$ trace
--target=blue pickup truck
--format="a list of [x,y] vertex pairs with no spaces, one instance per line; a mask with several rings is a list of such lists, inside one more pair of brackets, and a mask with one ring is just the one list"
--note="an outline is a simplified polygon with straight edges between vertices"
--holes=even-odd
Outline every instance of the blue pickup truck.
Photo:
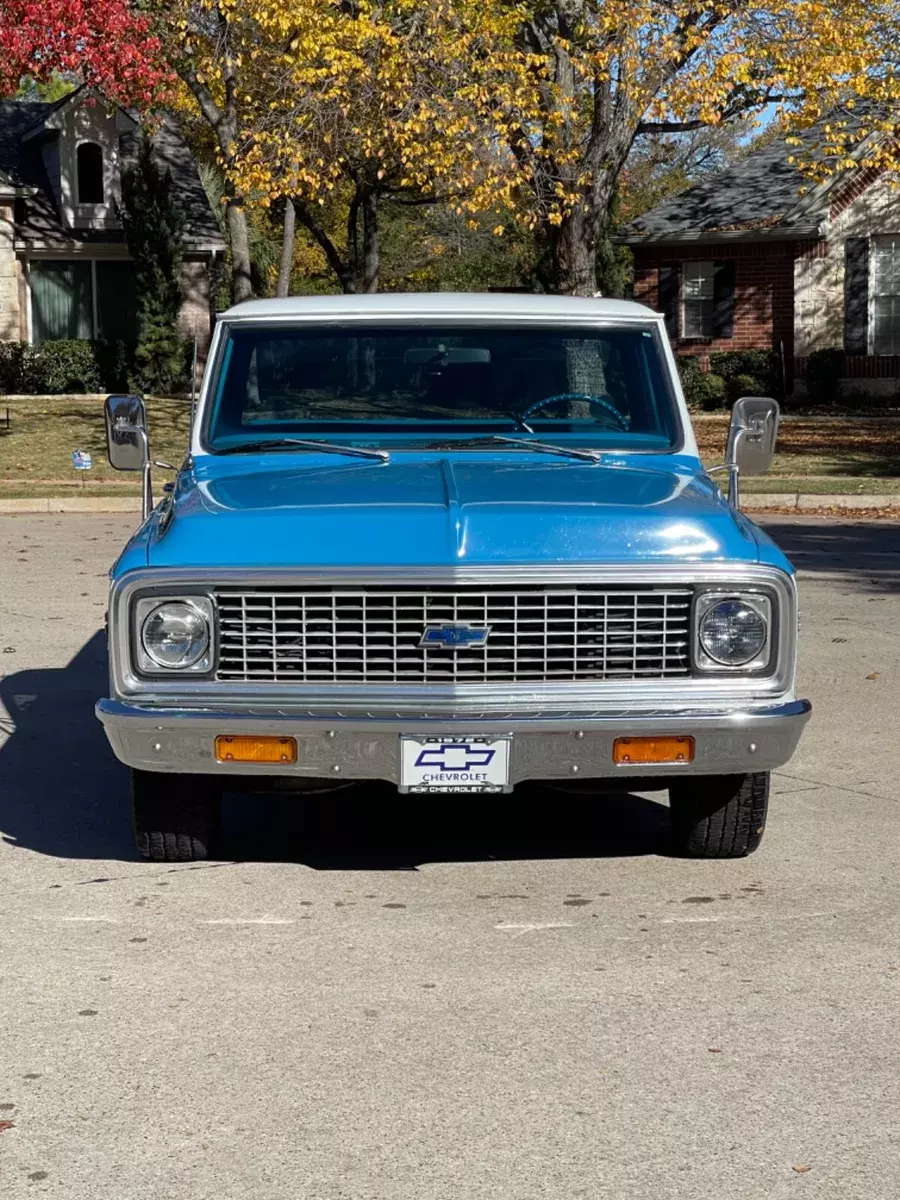
[[110,396],[106,408],[109,461],[143,474],[145,519],[113,567],[109,610],[110,694],[96,708],[117,757],[132,769],[135,833],[140,853],[161,861],[201,859],[215,846],[222,790],[310,790],[383,779],[412,794],[505,793],[528,780],[602,796],[603,792],[668,790],[675,845],[690,857],[738,857],[758,847],[766,821],[770,772],[791,758],[811,708],[794,690],[798,614],[794,571],[774,543],[738,510],[739,475],[766,470],[774,451],[779,409],[774,400],[746,397],[735,404],[721,489],[701,462],[661,317],[638,304],[591,299],[516,295],[417,294],[254,301],[227,311],[217,323],[185,460],[159,505],[152,507],[150,449],[141,397]]

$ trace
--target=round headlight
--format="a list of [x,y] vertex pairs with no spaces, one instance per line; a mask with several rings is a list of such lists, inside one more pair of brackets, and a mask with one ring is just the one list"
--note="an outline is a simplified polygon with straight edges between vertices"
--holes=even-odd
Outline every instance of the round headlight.
[[188,603],[174,601],[161,604],[150,613],[143,622],[141,633],[144,648],[149,658],[160,667],[167,669],[187,668],[198,662],[206,652],[209,646],[210,634],[208,622],[202,613]]
[[700,643],[706,654],[717,663],[727,666],[739,666],[749,663],[759,655],[766,644],[767,632],[767,623],[758,609],[746,601],[736,599],[720,601],[711,606],[701,619],[699,633]]

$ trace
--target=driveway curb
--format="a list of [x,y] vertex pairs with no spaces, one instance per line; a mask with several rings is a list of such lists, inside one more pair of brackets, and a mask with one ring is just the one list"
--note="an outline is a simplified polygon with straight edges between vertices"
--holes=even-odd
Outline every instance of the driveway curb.
[[[741,508],[749,512],[756,511],[794,509],[800,511],[830,508],[851,510],[868,509],[900,509],[900,495],[866,494],[842,495],[788,493],[744,494],[741,501]],[[140,513],[140,497],[35,497],[31,498],[0,498],[0,514],[123,513]]]
[[140,512],[141,502],[139,497],[34,497],[30,498],[0,498],[0,514],[93,513],[101,513]]
[[748,511],[762,511],[773,508],[782,509],[812,510],[823,508],[836,508],[849,510],[868,509],[900,509],[900,495],[870,494],[841,494],[765,493],[745,494],[741,498],[741,508]]

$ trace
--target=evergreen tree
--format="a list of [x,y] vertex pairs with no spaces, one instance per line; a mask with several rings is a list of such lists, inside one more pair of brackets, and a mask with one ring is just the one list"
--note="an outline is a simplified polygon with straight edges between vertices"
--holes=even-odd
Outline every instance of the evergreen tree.
[[182,254],[180,217],[173,198],[174,185],[170,171],[159,166],[149,137],[142,134],[134,160],[122,175],[123,221],[126,244],[135,264],[139,326],[138,341],[135,350],[135,382],[141,390],[164,394],[183,386],[186,360],[185,340],[178,330],[178,320],[183,298],[181,279]]
[[596,251],[596,278],[598,291],[606,298],[622,298],[627,296],[633,273],[633,257],[628,247],[617,244],[612,240],[612,236],[619,222],[620,214],[620,200],[618,192],[613,200],[609,213],[601,222]]

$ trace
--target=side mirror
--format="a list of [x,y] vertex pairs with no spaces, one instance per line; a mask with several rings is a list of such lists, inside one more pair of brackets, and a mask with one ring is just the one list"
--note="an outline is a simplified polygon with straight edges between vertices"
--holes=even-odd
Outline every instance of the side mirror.
[[149,457],[145,409],[142,397],[135,395],[110,395],[105,402],[105,413],[108,461],[114,469],[122,471],[134,471],[143,470]]
[[150,453],[145,410],[142,398],[137,395],[110,395],[105,402],[105,417],[107,441],[107,455],[111,466],[117,470],[142,472],[142,514],[145,521],[153,508]]
[[728,466],[736,469],[742,475],[754,476],[764,474],[771,467],[775,452],[780,415],[780,406],[774,399],[754,397],[743,397],[734,404],[728,441],[726,460]]

